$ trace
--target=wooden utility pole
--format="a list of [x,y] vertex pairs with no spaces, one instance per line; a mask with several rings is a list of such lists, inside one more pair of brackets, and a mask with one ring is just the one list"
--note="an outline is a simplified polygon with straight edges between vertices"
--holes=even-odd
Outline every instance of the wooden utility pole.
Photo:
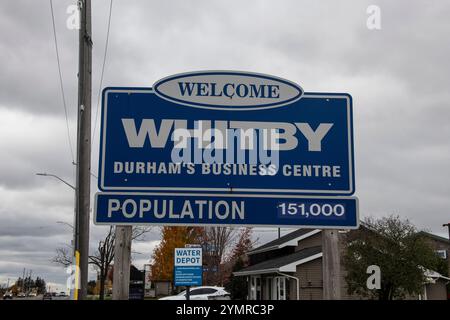
[[25,282],[25,270],[26,270],[24,267],[23,272],[22,281],[22,285],[21,292],[24,292],[25,288],[24,286]]
[[443,227],[447,227],[448,229],[449,239],[450,241],[450,223],[446,223],[448,224],[443,224]]
[[76,213],[75,236],[75,256],[79,255],[79,286],[76,285],[77,291],[75,295],[78,299],[85,300],[87,295],[89,245],[90,201],[90,186],[91,138],[91,104],[92,48],[91,15],[91,0],[82,0],[78,2],[80,7],[79,54],[78,89],[77,156],[76,169],[76,200],[75,205]]
[[338,230],[322,230],[322,249],[323,255],[322,259],[323,263],[323,300],[337,300],[341,299],[341,282],[339,241],[338,234]]
[[128,300],[129,298],[130,268],[131,264],[131,253],[132,231],[132,226],[116,226],[115,234],[115,253],[114,260],[113,283],[113,300]]

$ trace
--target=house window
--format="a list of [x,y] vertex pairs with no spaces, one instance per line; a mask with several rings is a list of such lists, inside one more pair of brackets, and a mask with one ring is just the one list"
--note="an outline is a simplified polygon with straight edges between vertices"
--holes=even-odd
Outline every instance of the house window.
[[275,300],[286,300],[286,277],[279,276],[281,277],[277,277],[273,278],[273,282],[272,299]]
[[446,250],[436,250],[436,254],[443,259],[447,259],[447,254]]
[[250,300],[261,300],[261,277],[259,276],[251,276],[250,279]]

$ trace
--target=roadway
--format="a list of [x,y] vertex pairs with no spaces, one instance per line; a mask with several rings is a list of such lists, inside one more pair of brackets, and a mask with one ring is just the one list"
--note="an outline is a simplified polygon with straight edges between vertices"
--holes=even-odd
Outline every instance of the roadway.
[[[23,297],[17,298],[19,297],[13,297],[12,301],[13,300],[43,300],[43,296],[41,295],[39,295],[35,297]],[[52,300],[70,300],[70,297],[68,296],[64,296],[66,297],[52,297]],[[1,299],[0,299],[1,302],[3,300]]]

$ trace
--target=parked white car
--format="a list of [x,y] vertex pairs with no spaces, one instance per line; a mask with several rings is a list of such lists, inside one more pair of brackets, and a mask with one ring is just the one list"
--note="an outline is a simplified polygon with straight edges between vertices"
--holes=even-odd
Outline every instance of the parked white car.
[[[230,292],[225,291],[223,287],[209,286],[202,286],[200,287],[192,287],[190,290],[190,300],[230,300]],[[186,300],[186,291],[183,291],[177,295],[164,297],[158,300]]]
[[9,300],[13,299],[13,295],[12,292],[9,291],[7,292],[3,295],[3,300],[5,300],[9,299]]

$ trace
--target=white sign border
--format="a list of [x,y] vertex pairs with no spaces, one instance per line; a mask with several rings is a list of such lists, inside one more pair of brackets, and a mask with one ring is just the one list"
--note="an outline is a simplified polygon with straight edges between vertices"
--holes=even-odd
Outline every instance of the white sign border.
[[334,226],[300,225],[273,225],[251,224],[225,224],[203,223],[170,223],[166,222],[162,223],[147,223],[125,222],[119,222],[115,223],[107,222],[97,222],[97,199],[99,194],[121,196],[127,195],[158,196],[191,196],[214,197],[239,197],[262,198],[268,198],[268,197],[277,199],[281,198],[279,194],[270,195],[262,194],[238,194],[230,193],[226,194],[194,193],[158,193],[136,192],[121,193],[115,192],[96,192],[94,199],[94,204],[93,221],[95,225],[139,225],[172,226],[216,226],[233,227],[237,228],[242,227],[277,228],[279,227],[297,229],[301,228],[310,229],[327,229],[350,230],[354,230],[359,229],[360,224],[359,213],[359,199],[355,196],[317,196],[295,195],[282,195],[283,198],[300,199],[315,199],[348,200],[352,199],[356,201],[356,226]]
[[[152,88],[147,89],[108,89],[104,91],[104,101],[102,105],[102,111],[103,117],[102,122],[101,161],[100,183],[99,188],[103,191],[156,191],[160,190],[165,191],[178,191],[182,192],[189,191],[209,191],[214,192],[221,191],[230,192],[231,188],[200,188],[178,187],[106,187],[104,182],[105,166],[106,127],[107,119],[108,93],[113,92],[133,94],[131,93],[147,93],[156,94]],[[351,195],[355,192],[354,187],[354,180],[353,176],[354,166],[353,151],[354,147],[352,143],[352,133],[351,112],[351,98],[345,94],[312,94],[304,93],[302,98],[321,98],[328,99],[343,98],[347,100],[347,118],[349,163],[349,181],[350,185],[348,190],[315,190],[293,189],[267,189],[245,188],[232,188],[233,191],[240,192],[265,192],[306,194],[328,194]]]

